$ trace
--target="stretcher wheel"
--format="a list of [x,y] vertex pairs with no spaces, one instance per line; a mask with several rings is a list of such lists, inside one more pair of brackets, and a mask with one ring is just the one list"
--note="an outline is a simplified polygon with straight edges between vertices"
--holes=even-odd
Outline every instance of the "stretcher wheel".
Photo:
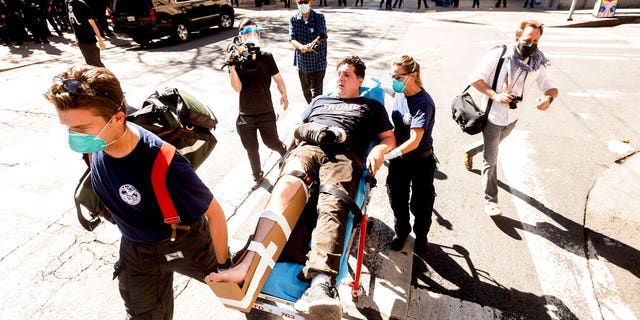
[[361,285],[356,289],[352,289],[352,300],[354,303],[358,303],[358,301],[359,297],[364,295],[365,294],[364,289],[362,285]]

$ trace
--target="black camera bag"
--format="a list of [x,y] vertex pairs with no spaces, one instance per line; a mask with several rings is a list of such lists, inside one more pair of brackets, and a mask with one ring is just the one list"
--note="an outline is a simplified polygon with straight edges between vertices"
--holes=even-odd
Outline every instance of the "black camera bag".
[[[454,120],[460,127],[463,132],[472,135],[482,132],[482,131],[486,125],[493,100],[489,99],[487,106],[484,112],[478,107],[472,97],[467,91],[472,86],[468,85],[461,94],[455,97],[451,104],[452,116]],[[498,61],[492,85],[492,89],[495,90],[501,67],[504,61],[504,55],[506,51],[506,46],[502,44],[502,52]]]

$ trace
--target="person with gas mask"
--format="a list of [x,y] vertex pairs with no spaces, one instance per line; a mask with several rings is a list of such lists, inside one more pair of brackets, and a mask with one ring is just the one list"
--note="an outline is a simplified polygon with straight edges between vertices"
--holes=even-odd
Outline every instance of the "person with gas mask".
[[430,95],[425,91],[421,78],[421,65],[411,56],[403,55],[392,63],[391,70],[392,88],[385,88],[385,92],[395,97],[391,115],[397,147],[385,155],[385,160],[388,160],[387,191],[391,207],[394,214],[394,230],[396,235],[389,244],[390,250],[401,251],[411,230],[409,211],[414,215],[414,223],[413,230],[416,237],[415,248],[423,247],[427,242],[427,234],[430,228],[432,212],[435,198],[434,175],[436,168],[436,162],[433,150],[433,141],[432,134],[435,118],[435,104]]
[[[514,128],[522,109],[520,105],[525,93],[529,93],[535,84],[544,93],[535,99],[535,108],[543,111],[548,109],[559,94],[557,87],[550,77],[549,72],[549,61],[538,47],[539,41],[543,33],[544,25],[534,20],[527,20],[520,23],[516,31],[514,43],[507,46],[504,52],[502,47],[497,47],[490,51],[472,73],[468,82],[481,93],[483,98],[479,106],[486,107],[490,101],[492,106],[488,115],[488,121],[482,133],[483,140],[463,147],[463,159],[466,170],[473,170],[473,155],[483,152],[482,177],[482,186],[484,194],[484,212],[491,216],[500,215],[504,212],[498,203],[497,167],[498,147],[501,141],[509,135]],[[496,70],[499,58],[504,58],[504,62],[500,70]],[[492,86],[496,72],[498,75],[495,90]]]
[[[272,79],[274,80],[281,95],[279,103],[284,112],[288,107],[288,99],[285,84],[272,54],[260,49],[261,45],[259,27],[249,19],[245,19],[240,23],[238,41],[251,48],[252,56],[240,65],[229,64],[230,83],[234,90],[239,93],[239,114],[236,121],[236,126],[241,142],[247,153],[253,176],[254,182],[252,189],[258,188],[263,179],[257,134],[259,130],[263,142],[268,147],[283,156],[287,150],[284,144],[279,138],[276,123],[277,119],[272,100],[270,88]],[[232,53],[230,53],[227,60],[232,60]]]
[[311,9],[313,0],[297,0],[299,11],[290,18],[289,29],[289,41],[295,50],[294,57],[294,64],[297,68],[301,86],[307,103],[310,103],[313,98],[323,93],[323,82],[327,66],[327,34],[326,23],[324,15]]

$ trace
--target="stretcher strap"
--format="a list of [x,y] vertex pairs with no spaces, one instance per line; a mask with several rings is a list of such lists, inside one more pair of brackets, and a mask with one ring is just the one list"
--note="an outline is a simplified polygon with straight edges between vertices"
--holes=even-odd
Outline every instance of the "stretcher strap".
[[285,235],[286,238],[288,239],[291,233],[291,228],[289,225],[289,223],[285,217],[281,214],[277,214],[270,210],[267,210],[262,213],[260,217],[268,219],[273,221],[277,223],[280,227]]
[[260,257],[260,259],[248,288],[245,294],[241,300],[235,300],[223,298],[218,298],[223,304],[243,309],[246,309],[253,302],[253,298],[261,288],[258,288],[261,278],[266,272],[268,267],[269,268],[273,269],[275,262],[273,258],[277,250],[276,244],[272,242],[265,248],[261,242],[252,241],[247,249],[256,252]]
[[322,184],[319,191],[326,194],[330,194],[336,197],[346,205],[353,212],[354,218],[355,223],[359,223],[361,221],[363,214],[359,207],[350,195],[344,191],[338,188],[333,185],[327,184]]

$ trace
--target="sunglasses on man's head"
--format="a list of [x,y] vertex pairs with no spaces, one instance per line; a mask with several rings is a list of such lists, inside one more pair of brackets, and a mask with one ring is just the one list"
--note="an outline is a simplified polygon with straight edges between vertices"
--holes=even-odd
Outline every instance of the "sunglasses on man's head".
[[87,83],[81,80],[75,79],[74,78],[66,79],[56,75],[53,79],[54,83],[61,84],[69,93],[74,95],[95,96],[102,96],[106,97],[119,104],[116,98],[106,93],[96,89],[92,87]]

